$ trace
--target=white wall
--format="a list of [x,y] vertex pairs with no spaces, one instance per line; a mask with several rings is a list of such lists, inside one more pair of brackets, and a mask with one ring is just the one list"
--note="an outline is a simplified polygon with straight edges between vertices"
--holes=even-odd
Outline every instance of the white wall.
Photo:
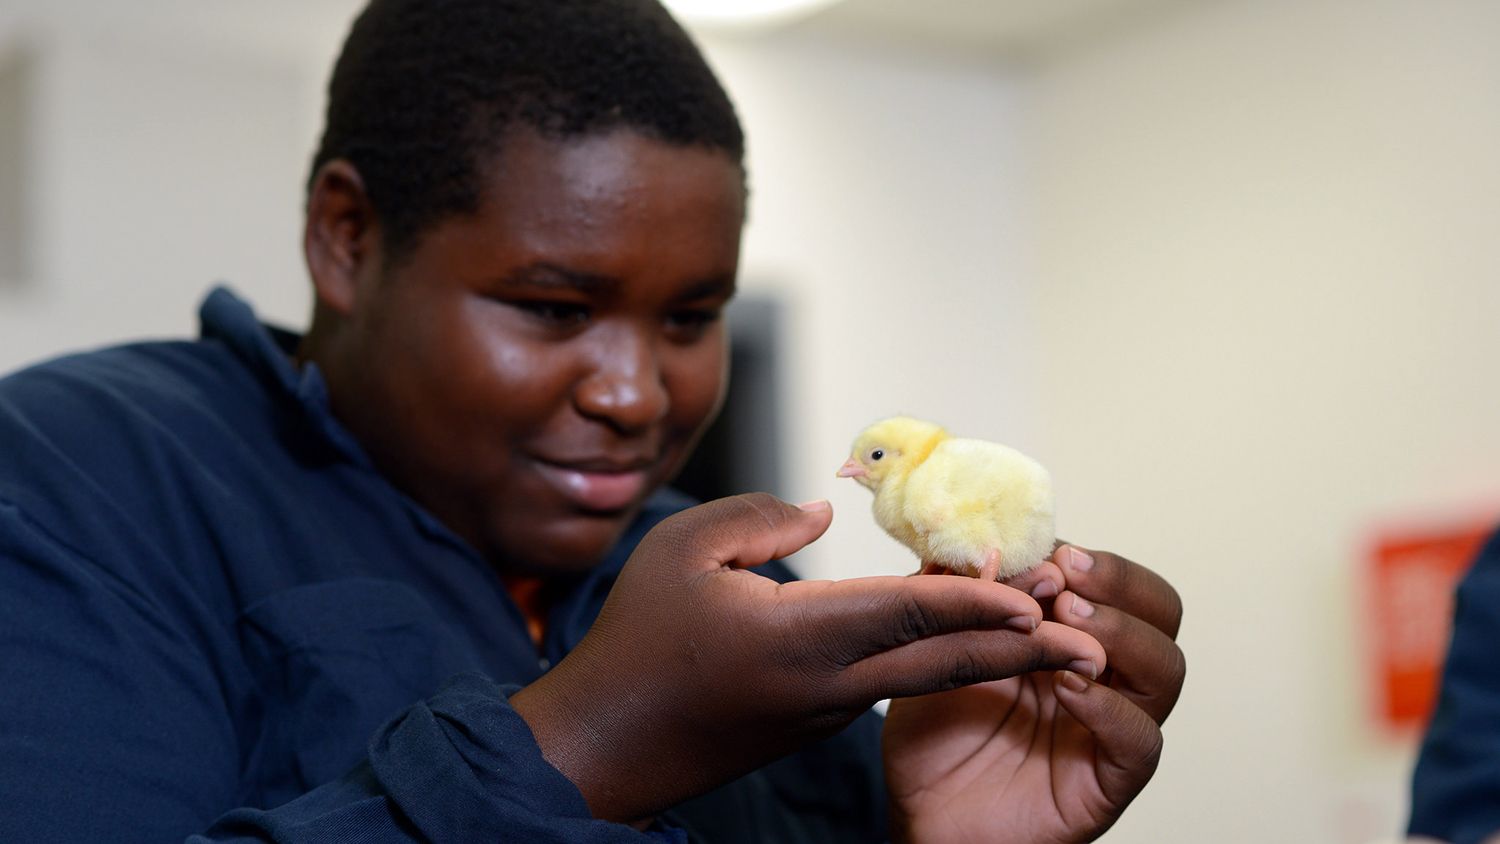
[[0,284],[0,369],[76,347],[139,337],[196,334],[196,305],[209,285],[222,281],[254,295],[268,317],[302,323],[308,299],[300,255],[300,181],[312,151],[311,86],[295,64],[257,55],[214,52],[144,32],[114,32],[49,28],[25,33],[31,67],[28,185],[35,201],[28,223],[31,277]]
[[1389,517],[1484,511],[1500,499],[1500,241],[1494,236],[1500,215],[1500,5],[1486,0],[1243,0],[1198,4],[1152,26],[1057,58],[1034,78],[1027,111],[1041,269],[1036,288],[1045,460],[1056,473],[1064,532],[1132,554],[1169,575],[1185,596],[1190,680],[1171,724],[1162,773],[1109,840],[1124,842],[1352,842],[1395,833],[1404,817],[1411,745],[1370,732],[1363,686],[1360,556],[1373,528]]
[[879,418],[901,412],[929,416],[959,430],[1006,439],[1026,448],[1037,435],[1029,394],[1035,364],[1020,244],[1017,86],[989,68],[942,64],[818,40],[780,36],[748,43],[708,41],[707,50],[737,102],[748,135],[752,198],[742,271],[743,289],[784,295],[792,323],[787,350],[791,446],[783,457],[791,498],[831,498],[837,515],[828,535],[796,561],[805,575],[835,577],[914,570],[913,556],[874,527],[867,490],[834,476],[858,430]]

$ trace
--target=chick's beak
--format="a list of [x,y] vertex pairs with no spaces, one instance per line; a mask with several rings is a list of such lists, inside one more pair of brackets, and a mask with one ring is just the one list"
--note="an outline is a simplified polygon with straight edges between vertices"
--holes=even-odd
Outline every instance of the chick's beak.
[[857,458],[851,457],[842,465],[836,474],[837,477],[844,478],[859,478],[868,475],[868,470],[855,459]]

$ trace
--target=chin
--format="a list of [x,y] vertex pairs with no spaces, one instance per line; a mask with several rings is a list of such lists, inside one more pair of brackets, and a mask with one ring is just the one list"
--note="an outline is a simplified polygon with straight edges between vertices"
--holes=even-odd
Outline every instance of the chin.
[[581,574],[603,562],[635,517],[636,511],[632,510],[626,515],[579,515],[552,520],[543,526],[530,525],[512,540],[503,537],[509,532],[503,532],[494,546],[503,549],[518,549],[513,552],[502,551],[493,558],[507,560],[507,567],[518,573],[533,576]]

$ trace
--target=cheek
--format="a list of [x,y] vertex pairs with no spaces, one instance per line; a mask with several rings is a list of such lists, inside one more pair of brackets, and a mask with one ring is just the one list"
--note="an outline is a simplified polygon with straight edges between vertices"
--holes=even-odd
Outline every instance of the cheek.
[[720,339],[713,342],[706,342],[683,352],[681,357],[674,361],[668,373],[667,381],[672,403],[672,427],[683,432],[700,432],[711,423],[723,403],[728,384],[728,357],[726,340]]
[[431,381],[430,388],[445,395],[437,404],[446,409],[439,421],[448,426],[450,436],[458,433],[453,426],[463,420],[465,429],[481,442],[464,442],[466,448],[506,446],[506,435],[523,435],[543,427],[558,405],[567,401],[571,358],[556,348],[544,347],[507,330],[500,315],[488,311],[495,306],[482,302],[462,308],[460,319],[434,326],[429,348],[441,350],[439,359],[423,366]]

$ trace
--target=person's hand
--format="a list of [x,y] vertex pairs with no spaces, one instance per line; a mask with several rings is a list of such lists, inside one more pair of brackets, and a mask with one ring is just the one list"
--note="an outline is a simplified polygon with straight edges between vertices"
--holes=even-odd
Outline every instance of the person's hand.
[[806,743],[836,733],[880,698],[924,694],[1047,668],[1103,669],[1105,651],[1089,633],[1045,620],[1034,598],[1003,584],[951,577],[880,577],[781,584],[742,569],[793,553],[824,533],[832,517],[826,502],[800,509],[758,493],[715,501],[673,516],[651,531],[632,555],[594,625],[579,646],[547,674],[511,697],[511,703],[532,729],[546,759],[577,785],[597,818],[634,823],[759,767]]
[[892,701],[884,732],[885,762],[895,840],[918,842],[982,841],[1071,842],[1092,840],[1111,826],[1154,773],[1162,746],[1161,725],[1177,701],[1185,675],[1184,655],[1174,641],[1181,618],[1181,602],[1173,588],[1151,571],[1115,555],[1062,546],[1053,554],[1053,561],[1011,582],[1035,594],[1055,594],[1048,617],[1097,638],[1108,654],[1110,667],[1095,683],[1074,672],[1039,672],[921,697]]

